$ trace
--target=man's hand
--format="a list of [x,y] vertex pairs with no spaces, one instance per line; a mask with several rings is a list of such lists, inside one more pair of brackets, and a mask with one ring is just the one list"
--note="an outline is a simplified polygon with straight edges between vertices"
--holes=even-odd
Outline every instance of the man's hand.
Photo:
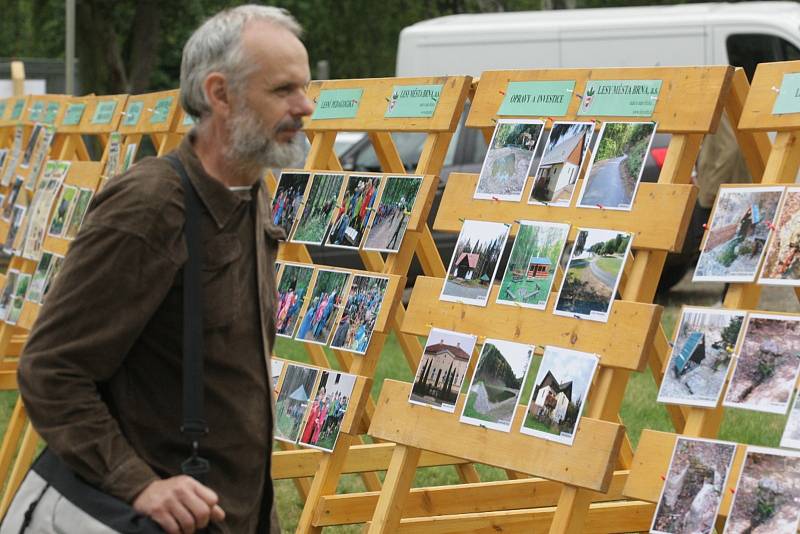
[[155,481],[148,485],[136,498],[133,503],[133,507],[137,512],[147,515],[160,525],[169,534],[190,534],[207,526],[209,521],[218,522],[224,519],[225,513],[218,504],[218,498],[215,492],[189,476],[179,475],[168,479]]

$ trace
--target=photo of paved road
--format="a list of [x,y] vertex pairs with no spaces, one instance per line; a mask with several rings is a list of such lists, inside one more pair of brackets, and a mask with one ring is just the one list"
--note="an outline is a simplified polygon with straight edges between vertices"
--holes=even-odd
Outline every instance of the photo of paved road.
[[592,168],[591,176],[584,193],[581,204],[599,204],[611,206],[619,206],[629,203],[631,194],[628,190],[622,174],[621,165],[628,157],[623,155],[619,157],[599,162]]
[[557,312],[581,315],[591,318],[597,317],[597,314],[607,314],[614,297],[615,288],[624,263],[630,242],[630,235],[606,230],[581,230],[576,240],[571,256],[555,310]]
[[629,122],[619,123],[609,122],[603,124],[590,170],[586,178],[578,205],[586,207],[597,207],[627,209],[631,206],[640,180],[641,174],[656,128],[655,123]]

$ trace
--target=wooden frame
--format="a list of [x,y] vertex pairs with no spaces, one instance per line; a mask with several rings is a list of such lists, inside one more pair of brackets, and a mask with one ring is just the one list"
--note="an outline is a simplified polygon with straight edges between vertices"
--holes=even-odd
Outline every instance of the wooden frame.
[[[696,197],[696,188],[690,185],[691,171],[704,134],[715,131],[724,107],[731,107],[729,93],[735,74],[731,67],[693,67],[683,68],[565,69],[534,71],[491,71],[481,75],[466,125],[480,128],[488,143],[499,117],[497,113],[509,81],[575,80],[575,94],[581,95],[588,79],[661,79],[662,87],[651,119],[659,123],[658,130],[673,134],[658,183],[641,185],[630,212],[580,209],[573,206],[565,208],[488,200],[472,200],[476,175],[456,174],[450,176],[434,226],[435,230],[458,231],[464,218],[502,222],[511,225],[518,219],[570,222],[574,227],[585,226],[634,232],[632,257],[626,266],[620,290],[622,300],[616,301],[608,324],[586,325],[587,321],[545,316],[546,312],[520,309],[509,319],[508,307],[498,310],[490,304],[486,309],[434,302],[441,280],[423,279],[415,288],[403,328],[420,335],[434,326],[517,339],[525,324],[545,325],[538,336],[530,335],[525,341],[563,346],[580,346],[582,350],[600,353],[601,366],[590,394],[589,407],[582,420],[619,424],[618,412],[630,372],[642,370],[651,358],[652,348],[665,341],[659,325],[660,310],[651,304],[667,252],[680,249]],[[647,529],[643,516],[653,508],[649,503],[601,503],[593,489],[554,477],[551,471],[545,475],[552,481],[564,483],[557,497],[551,492],[547,511],[525,510],[515,515],[501,514],[484,509],[481,513],[430,518],[412,518],[403,508],[421,449],[447,454],[469,453],[472,460],[490,463],[499,461],[483,445],[472,441],[473,428],[445,426],[439,415],[425,414],[446,432],[420,440],[401,432],[388,433],[376,415],[370,431],[380,438],[390,435],[397,440],[383,489],[375,504],[369,532],[413,532],[424,523],[434,532],[467,531],[477,524],[499,528],[519,524],[521,516],[533,521],[545,516],[550,533],[577,533],[596,528],[610,533],[615,527],[593,523],[600,510],[616,510],[624,531]],[[614,467],[623,468],[613,476],[623,481],[633,456],[628,442],[622,441],[616,456],[608,459],[609,474]],[[513,480],[488,486],[484,495],[487,500],[519,482]],[[643,322],[631,328],[627,307],[649,306],[650,314],[630,311]],[[566,115],[557,120],[577,120],[579,97],[571,101]],[[615,357],[615,347],[630,341],[637,348],[631,353]],[[411,417],[409,408],[391,405],[402,414],[389,419],[395,422]],[[552,454],[547,463],[567,468],[561,454]],[[551,487],[553,482],[530,480],[527,488]],[[464,437],[474,450],[451,449]],[[413,418],[414,428],[428,428],[422,417]],[[455,497],[459,490],[441,490],[442,495]],[[347,499],[350,506],[361,505],[355,497]],[[509,479],[518,476],[518,471],[510,468]],[[622,326],[630,326],[624,334],[615,333]],[[322,508],[336,502],[328,498]],[[517,436],[530,446],[528,437]],[[438,516],[435,508],[426,515]],[[380,403],[393,403],[382,396]],[[667,217],[673,224],[663,225]]]
[[[737,137],[756,184],[766,185],[792,184],[800,166],[800,147],[797,142],[800,131],[800,114],[772,115],[772,110],[784,73],[800,72],[800,61],[758,64],[751,87],[745,98],[739,90],[735,108],[739,113],[731,113],[734,124],[738,124]],[[623,491],[627,497],[653,503],[658,502],[677,434],[645,430],[642,435],[628,480]],[[714,408],[681,407],[682,424],[675,425],[678,434],[689,437],[716,438],[724,415],[721,399]],[[762,286],[752,283],[730,283],[724,298],[722,307],[734,310],[757,310]],[[731,505],[732,495],[741,467],[746,446],[739,445],[723,496],[717,526],[720,531]],[[669,344],[662,343],[655,347],[657,355],[652,363],[656,383],[660,384],[669,355]],[[766,131],[778,131],[775,141],[771,146]],[[796,294],[800,295],[800,288],[794,288]]]

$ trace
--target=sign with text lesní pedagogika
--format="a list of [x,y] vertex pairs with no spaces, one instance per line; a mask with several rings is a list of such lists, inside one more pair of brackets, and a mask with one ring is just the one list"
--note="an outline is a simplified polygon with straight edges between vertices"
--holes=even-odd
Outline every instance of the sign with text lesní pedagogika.
[[314,112],[311,117],[312,120],[354,118],[357,114],[363,89],[359,88],[352,89],[329,89],[321,91],[317,100]]
[[658,80],[589,80],[586,85],[579,110],[577,115],[596,116],[651,117],[657,103],[662,81]]
[[503,101],[498,111],[499,116],[532,116],[553,117],[566,115],[575,85],[574,79],[566,81],[530,81],[522,82],[512,81],[508,83]]
[[779,91],[772,110],[773,115],[796,113],[800,112],[800,73],[785,73]]

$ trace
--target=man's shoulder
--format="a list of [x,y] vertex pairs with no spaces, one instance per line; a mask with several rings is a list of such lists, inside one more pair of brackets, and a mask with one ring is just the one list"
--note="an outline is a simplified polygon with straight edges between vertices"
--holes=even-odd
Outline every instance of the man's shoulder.
[[122,174],[111,179],[98,194],[93,202],[86,221],[87,226],[101,226],[136,235],[144,239],[149,239],[154,235],[172,230],[180,232],[183,224],[183,194],[179,177],[168,161],[163,158],[148,157],[142,160]]

